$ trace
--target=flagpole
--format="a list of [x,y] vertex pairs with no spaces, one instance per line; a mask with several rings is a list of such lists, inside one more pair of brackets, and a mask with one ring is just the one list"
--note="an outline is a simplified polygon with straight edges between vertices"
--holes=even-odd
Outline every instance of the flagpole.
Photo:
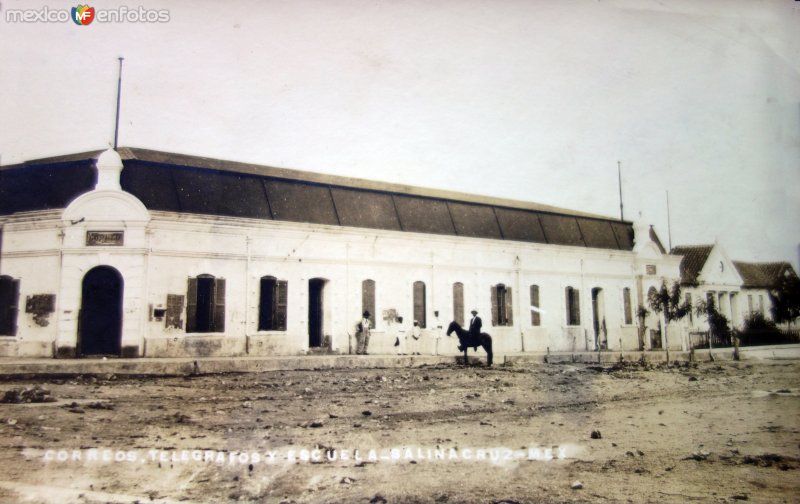
[[123,57],[118,57],[119,63],[118,86],[117,92],[116,113],[115,125],[114,140],[114,149],[116,150],[118,146],[119,119],[120,115],[121,88],[121,80]]
[[624,220],[623,207],[622,187],[621,180],[621,163],[622,162],[618,161],[618,183],[619,189],[620,211],[620,220]]
[[670,191],[666,190],[666,205],[667,209],[668,229],[668,242],[669,250],[673,249],[672,248],[671,243],[671,222],[670,213],[669,196],[669,192]]

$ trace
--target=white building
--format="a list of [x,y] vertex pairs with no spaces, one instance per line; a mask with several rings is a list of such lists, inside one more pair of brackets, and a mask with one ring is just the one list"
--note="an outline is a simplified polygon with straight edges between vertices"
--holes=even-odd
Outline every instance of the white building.
[[[709,245],[677,246],[670,251],[671,255],[680,256],[680,282],[685,300],[695,307],[702,301],[712,301],[718,310],[729,322],[731,329],[743,330],[747,320],[754,314],[758,313],[768,320],[772,318],[771,310],[772,306],[770,291],[777,286],[783,275],[797,275],[789,262],[754,263],[733,261],[719,243]],[[693,312],[680,324],[684,348],[688,343],[690,333],[707,332],[709,327],[706,319]]]
[[[95,177],[95,152],[41,160],[0,169],[0,355],[71,357],[89,355],[153,356],[274,355],[322,351],[354,353],[355,324],[365,309],[372,313],[371,353],[393,353],[391,344],[418,320],[423,328],[424,348],[431,352],[451,319],[463,324],[470,309],[477,308],[498,352],[660,348],[658,317],[651,315],[640,330],[636,309],[646,305],[647,290],[681,279],[681,256],[666,253],[651,228],[634,229],[630,222],[533,204],[130,148],[100,154]],[[699,276],[736,306],[743,281],[725,255],[712,249]],[[456,342],[446,338],[438,341],[442,353],[455,353]],[[714,275],[718,260],[726,268]],[[682,348],[678,338],[670,347]]]

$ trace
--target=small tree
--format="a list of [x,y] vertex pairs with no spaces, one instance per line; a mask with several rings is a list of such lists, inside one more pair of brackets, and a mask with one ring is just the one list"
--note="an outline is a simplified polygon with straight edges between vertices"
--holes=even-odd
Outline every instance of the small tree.
[[647,316],[651,313],[643,305],[639,305],[637,309],[636,314],[638,321],[638,328],[639,350],[642,351],[645,349],[645,336],[646,328],[645,324]]
[[691,306],[686,300],[682,299],[681,287],[678,282],[674,282],[670,289],[663,280],[661,287],[658,291],[651,291],[648,297],[648,303],[653,312],[662,315],[664,323],[664,343],[666,350],[667,363],[670,359],[669,356],[668,327],[670,322],[681,320],[689,314],[691,310]]
[[717,310],[716,304],[713,297],[709,297],[707,300],[703,300],[699,302],[696,308],[696,314],[705,318],[709,326],[709,352],[712,360],[714,360],[713,355],[711,352],[713,348],[712,339],[715,336],[721,339],[727,338],[730,334],[729,322],[727,318]]
[[768,319],[760,312],[753,312],[747,316],[744,322],[744,332],[778,332],[778,329],[776,325],[773,321]]
[[800,278],[786,270],[786,274],[782,276],[777,286],[769,291],[769,296],[772,304],[771,311],[773,320],[777,323],[787,322],[791,330],[791,325],[800,315]]

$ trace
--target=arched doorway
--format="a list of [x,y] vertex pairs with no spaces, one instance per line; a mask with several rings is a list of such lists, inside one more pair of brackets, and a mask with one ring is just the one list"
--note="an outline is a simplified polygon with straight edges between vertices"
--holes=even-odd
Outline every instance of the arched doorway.
[[327,280],[320,278],[314,278],[309,280],[308,319],[308,339],[309,348],[318,348],[324,346],[325,320],[325,312],[326,308],[325,304]]
[[80,356],[103,355],[120,355],[121,348],[122,320],[123,280],[121,274],[114,268],[107,266],[99,266],[90,270],[84,277],[82,285],[81,309],[79,318],[78,351]]

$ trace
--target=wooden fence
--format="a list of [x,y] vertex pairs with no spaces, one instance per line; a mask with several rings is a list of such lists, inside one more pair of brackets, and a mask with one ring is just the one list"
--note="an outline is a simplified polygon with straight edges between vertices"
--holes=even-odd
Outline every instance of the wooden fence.
[[[733,347],[733,337],[739,338],[739,346],[760,346],[771,345],[794,344],[800,343],[800,330],[750,330],[752,331],[742,332],[737,331],[731,335],[722,337],[714,335],[711,339],[711,345],[715,348]],[[705,349],[709,348],[709,343],[710,331],[702,331],[700,332],[690,332],[689,336],[690,348],[699,349]]]

